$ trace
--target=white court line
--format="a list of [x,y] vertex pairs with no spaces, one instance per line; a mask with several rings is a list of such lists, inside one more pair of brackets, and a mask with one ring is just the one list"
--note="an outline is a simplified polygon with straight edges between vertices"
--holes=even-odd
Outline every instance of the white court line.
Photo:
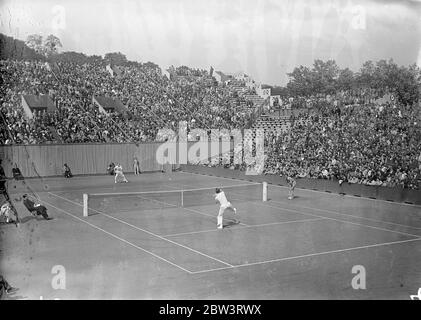
[[[326,194],[337,196],[342,196],[347,197],[372,201],[378,201],[383,202],[389,204],[407,206],[409,206],[421,208],[421,205],[405,203],[395,202],[390,202],[385,200],[379,199],[372,199],[364,197],[359,197],[352,195],[346,194],[342,195],[335,193],[327,193],[323,191],[309,189],[301,188],[296,187],[296,189],[312,192]],[[239,182],[239,181],[243,181],[245,180],[230,178],[222,177],[204,174],[198,173],[186,172],[182,171],[178,171],[179,173],[195,175],[204,176],[213,178],[231,180]],[[273,186],[280,188],[284,188],[288,189],[288,187],[274,184],[270,184]],[[251,185],[254,182],[250,182]]]
[[118,236],[99,227],[80,218],[64,210],[57,207],[42,199],[40,199],[40,201],[66,214],[72,217],[77,220],[86,224],[111,236],[112,237],[121,241],[137,249],[147,253],[155,257],[184,271],[192,275],[192,271],[186,269],[158,255],[132,243]]
[[[215,215],[208,214],[194,209],[183,207],[179,207],[185,210],[190,211],[196,213],[214,218],[215,218]],[[223,220],[231,221],[232,222],[236,222],[236,220],[232,219],[223,218]],[[241,222],[239,224],[244,226],[248,226],[250,225]],[[167,187],[174,188],[174,189],[178,187],[176,187],[169,185],[164,185]],[[182,186],[186,186],[193,187],[188,185],[183,184],[179,184],[178,185]],[[199,189],[191,189],[194,190],[201,190]],[[188,190],[184,190],[182,191],[186,191]],[[210,189],[208,188],[207,188],[205,189]],[[243,184],[242,186],[244,186]]]
[[[396,223],[379,220],[375,219],[362,217],[349,214],[342,213],[330,210],[315,208],[308,207],[306,206],[298,205],[291,203],[290,205],[295,206],[293,207],[300,208],[313,210],[330,213],[338,215],[346,216],[358,219],[366,220],[380,223],[393,225],[412,229],[421,230],[421,228],[419,227],[414,227],[407,225]],[[286,201],[284,202],[272,200],[269,201],[282,204],[287,203]]]
[[[100,211],[93,209],[89,209],[96,212],[109,218],[117,221],[123,224],[125,224],[133,228],[146,233],[163,240],[186,249],[213,260],[228,266],[232,266],[231,264],[210,256],[206,254],[194,249],[176,242],[165,238],[150,231],[140,228],[125,221],[112,216]],[[65,198],[54,194],[50,192],[48,193],[52,195],[82,207],[84,206],[81,204]]]
[[[330,210],[314,208],[303,206],[302,205],[290,204],[297,208],[312,209],[318,211],[332,213],[338,215],[348,216],[353,218],[376,222],[398,226],[408,228],[419,230],[421,230],[421,228],[417,227],[413,227],[408,225],[401,224],[374,219],[357,216],[349,214],[346,214]],[[316,192],[325,194],[325,192],[306,189],[296,188],[301,190],[308,191]],[[238,181],[242,181],[240,180],[239,180],[228,178],[212,176],[211,177],[224,179]],[[279,188],[288,189],[288,187],[271,184],[271,186]],[[413,205],[402,203],[395,203],[393,204],[402,205],[406,205],[418,207],[417,205]],[[377,200],[373,199],[361,197],[357,197],[353,196],[355,198],[360,199],[373,200]],[[284,204],[283,203],[275,201],[276,200],[270,200],[270,202],[276,202],[282,204]],[[391,203],[384,200],[381,200],[377,199],[378,200],[376,201],[380,201]],[[193,174],[195,173],[190,173]],[[202,174],[197,174],[200,175]]]
[[[317,217],[326,219],[327,220],[331,220],[350,224],[379,230],[386,231],[399,234],[421,238],[421,236],[419,235],[404,232],[387,229],[379,227],[376,227],[358,223],[348,221],[329,217],[320,216],[315,214],[305,213],[301,211],[287,208],[279,206],[271,206],[266,204],[256,203],[255,204],[257,205],[274,208],[282,209],[282,210],[294,212],[299,213],[305,215]],[[270,202],[276,202],[274,201],[270,200],[272,201]]]
[[[169,205],[173,207],[178,208],[202,215],[207,216],[214,218],[216,216],[209,214],[205,213],[197,210],[191,209],[184,207],[180,207],[176,205],[174,205],[161,201],[153,199],[150,199],[139,196],[137,196],[137,197],[151,201],[153,201],[167,205]],[[230,219],[226,219],[224,220],[235,222],[235,220]],[[246,226],[246,224],[240,223],[241,224]],[[170,185],[169,187],[171,187]]]
[[[188,208],[183,207],[183,209],[189,211],[204,215],[209,216],[213,218],[217,217],[216,216],[204,213],[203,213],[200,211],[194,209]],[[223,218],[223,220],[225,220],[233,222],[237,222],[239,220],[231,219]],[[249,226],[249,225],[242,222],[240,222],[237,224],[245,226]]]
[[[322,218],[314,218],[312,219],[307,219],[295,220],[279,222],[266,223],[264,224],[248,225],[240,227],[233,228],[232,230],[239,230],[249,228],[254,228],[267,226],[278,225],[294,223],[301,222],[307,222],[321,220],[325,220]],[[172,234],[164,235],[164,237],[169,237],[183,235],[187,235],[204,233],[213,232],[220,232],[219,230],[213,229],[209,229],[207,230],[197,231],[181,233]]]
[[[109,196],[126,195],[130,195],[151,194],[155,194],[160,192],[163,193],[173,193],[195,191],[199,191],[210,190],[214,188],[204,187],[202,188],[186,189],[166,190],[154,190],[135,192],[122,192],[102,193],[88,193],[89,195],[94,196]],[[245,184],[241,184],[230,186],[233,187],[242,187],[252,185],[263,185],[260,183],[256,183],[252,184],[249,183]]]
[[[327,220],[331,220],[360,226],[368,228],[376,229],[389,232],[401,234],[409,236],[417,237],[417,238],[421,237],[420,235],[417,235],[409,233],[392,230],[379,227],[376,227],[358,223],[356,223],[344,220],[337,219],[329,217],[326,217],[314,214],[306,213],[298,210],[277,206],[273,206],[266,204],[258,202],[254,202],[255,205],[273,208],[281,209],[287,211],[298,213],[304,215],[310,216],[327,219]],[[273,200],[270,201],[272,202],[282,204],[284,204]],[[179,185],[183,185],[187,186],[189,185],[181,184]]]
[[[69,213],[62,209],[58,208],[44,200],[41,199],[41,201],[62,212],[80,221],[89,225],[94,228],[99,230],[127,244],[147,253],[178,268],[190,274],[196,274],[228,269],[244,267],[254,265],[263,264],[282,261],[302,258],[321,255],[348,251],[366,248],[376,247],[389,245],[408,242],[421,240],[421,238],[412,239],[379,244],[356,247],[345,249],[335,250],[317,253],[297,256],[283,258],[251,263],[236,265],[231,265],[228,267],[210,269],[198,271],[190,271],[147,250],[136,245],[109,232],[86,221],[74,215]],[[75,203],[79,206],[81,204]]]
[[263,261],[250,263],[239,264],[232,267],[224,267],[191,272],[193,274],[198,274],[216,271],[223,270],[245,267],[264,264],[284,261],[297,259],[311,257],[324,255],[334,253],[338,253],[356,250],[369,248],[385,246],[410,242],[416,241],[420,241],[421,238],[417,238],[415,239],[411,239],[399,241],[389,242],[370,245],[361,246],[348,248],[344,249],[333,250],[315,253],[300,255],[282,258]]

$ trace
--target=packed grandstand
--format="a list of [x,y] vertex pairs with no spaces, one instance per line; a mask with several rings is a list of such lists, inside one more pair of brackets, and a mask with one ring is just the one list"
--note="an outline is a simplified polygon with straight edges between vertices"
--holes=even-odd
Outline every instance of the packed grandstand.
[[[260,94],[263,87],[246,77],[227,76],[223,79],[213,71],[189,68],[185,66],[163,70],[153,63],[124,62],[117,65],[99,56],[85,57],[81,61],[62,54],[62,58],[42,59],[35,55],[2,55],[0,63],[1,85],[0,143],[5,145],[57,143],[132,142],[159,141],[158,130],[165,128],[176,130],[179,121],[187,121],[188,128],[211,128],[230,129],[265,128],[266,149],[265,174],[287,175],[292,172],[299,177],[327,179],[336,179],[341,183],[345,182],[419,189],[421,174],[421,139],[419,90],[409,96],[402,93],[409,91],[403,80],[389,79],[374,82],[367,78],[368,65],[346,83],[348,69],[342,70],[333,84],[303,88],[297,87],[297,74],[290,73],[291,82],[284,88],[267,88],[278,94]],[[46,94],[54,103],[54,111],[26,113],[22,102],[25,95],[41,96]],[[125,106],[126,112],[111,111],[105,112],[94,101],[95,96],[115,99]],[[414,72],[416,76],[410,86],[419,88],[420,70],[400,67],[396,74]],[[379,62],[372,73],[372,78],[378,80],[376,73],[384,62]],[[389,62],[385,64],[389,68],[395,64]],[[317,86],[323,81],[315,79]]]

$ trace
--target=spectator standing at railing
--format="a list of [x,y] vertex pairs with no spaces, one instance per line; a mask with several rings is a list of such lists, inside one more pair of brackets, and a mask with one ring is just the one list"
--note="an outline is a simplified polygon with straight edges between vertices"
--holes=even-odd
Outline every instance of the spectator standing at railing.
[[24,178],[19,168],[18,167],[17,163],[15,163],[13,168],[12,169],[12,174],[14,179],[17,180],[24,180]]
[[64,163],[63,167],[64,173],[64,177],[69,178],[73,177],[70,167],[66,164],[68,163]]
[[140,168],[140,164],[138,159],[136,158],[138,157],[134,157],[133,163],[134,169],[134,174],[137,175],[141,173]]

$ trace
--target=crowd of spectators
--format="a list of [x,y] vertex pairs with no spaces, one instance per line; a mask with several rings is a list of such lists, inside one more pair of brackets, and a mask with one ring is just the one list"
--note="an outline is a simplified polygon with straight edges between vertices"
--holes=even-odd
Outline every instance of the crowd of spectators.
[[48,141],[52,139],[52,134],[49,128],[50,123],[49,119],[42,117],[36,117],[29,119],[25,117],[21,105],[21,94],[38,94],[48,92],[52,78],[52,74],[48,72],[43,63],[34,61],[28,62],[8,60],[6,61],[0,61],[0,72],[2,83],[0,88],[1,110],[0,121],[2,129],[0,136],[2,140],[0,142],[4,144],[10,144],[13,142],[17,144],[29,144],[36,143],[40,141]]
[[421,178],[421,122],[419,106],[406,106],[391,104],[379,105],[375,104],[355,105],[339,108],[326,103],[317,113],[311,112],[302,113],[292,121],[291,131],[278,136],[270,135],[266,137],[267,148],[265,166],[266,173],[284,176],[294,174],[299,177],[327,179],[336,179],[341,183],[346,182],[370,185],[397,186],[414,189],[418,189]]
[[[217,84],[207,71],[185,69],[176,71],[170,79],[161,74],[161,70],[146,64],[119,66],[112,75],[102,59],[94,59],[89,63],[82,64],[71,62],[56,62],[50,65],[44,62],[4,60],[0,62],[0,72],[3,84],[0,90],[1,113],[0,142],[6,144],[29,144],[51,142],[77,143],[82,142],[136,142],[154,140],[159,129],[164,128],[177,129],[179,121],[187,121],[189,129],[198,128],[241,128],[250,124],[255,113],[253,108],[240,108],[245,103],[228,86]],[[57,111],[35,116],[32,120],[25,117],[20,96],[25,94],[48,94],[57,106]],[[119,99],[128,109],[124,114],[114,112],[103,114],[92,101],[92,96],[102,96]]]
[[271,113],[279,109],[290,109],[294,110],[305,109],[312,109],[317,110],[324,107],[326,104],[330,104],[336,107],[342,107],[352,105],[363,105],[372,104],[377,102],[384,97],[387,96],[392,99],[394,99],[394,95],[388,92],[386,88],[382,90],[378,89],[362,88],[357,88],[349,90],[341,90],[332,94],[324,94],[320,93],[309,96],[288,96],[276,98],[272,106],[267,106],[266,112]]
[[[179,121],[187,121],[188,128],[215,128],[234,129],[251,128],[257,109],[228,85],[218,84],[207,71],[183,67],[172,69],[170,76],[162,75],[160,69],[148,64],[137,64],[115,67],[112,75],[103,60],[99,58],[88,63],[56,62],[50,65],[44,62],[5,60],[0,61],[0,73],[2,84],[0,88],[0,144],[30,144],[54,142],[74,143],[89,142],[136,142],[156,140],[158,129],[166,128],[177,131]],[[405,106],[393,101],[389,103],[373,103],[386,92],[367,89],[358,89],[325,96],[321,94],[308,97],[282,98],[280,107],[305,110],[290,117],[291,130],[273,135],[266,133],[266,148],[265,173],[284,175],[293,173],[300,177],[334,179],[344,182],[412,188],[419,188],[421,164],[421,138],[419,106]],[[24,115],[21,96],[26,94],[49,94],[57,107],[56,111],[37,114],[31,119]],[[92,100],[92,96],[104,96],[118,99],[128,108],[126,113],[102,113]],[[233,167],[227,162],[224,166]]]

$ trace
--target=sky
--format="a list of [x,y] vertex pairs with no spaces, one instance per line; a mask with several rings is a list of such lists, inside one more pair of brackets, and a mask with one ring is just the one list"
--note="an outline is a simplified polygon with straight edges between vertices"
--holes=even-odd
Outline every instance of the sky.
[[18,39],[25,40],[29,34],[54,35],[59,37],[63,46],[60,51],[73,51],[99,55],[109,52],[122,52],[131,60],[142,62],[152,61],[162,67],[186,65],[193,68],[208,69],[212,66],[215,70],[229,73],[244,72],[259,82],[272,85],[285,85],[288,80],[287,73],[300,65],[311,66],[315,59],[334,59],[341,68],[347,67],[356,72],[366,60],[392,59],[400,65],[421,64],[421,0],[274,0],[122,0],[118,1],[108,0],[0,0],[0,32]]

